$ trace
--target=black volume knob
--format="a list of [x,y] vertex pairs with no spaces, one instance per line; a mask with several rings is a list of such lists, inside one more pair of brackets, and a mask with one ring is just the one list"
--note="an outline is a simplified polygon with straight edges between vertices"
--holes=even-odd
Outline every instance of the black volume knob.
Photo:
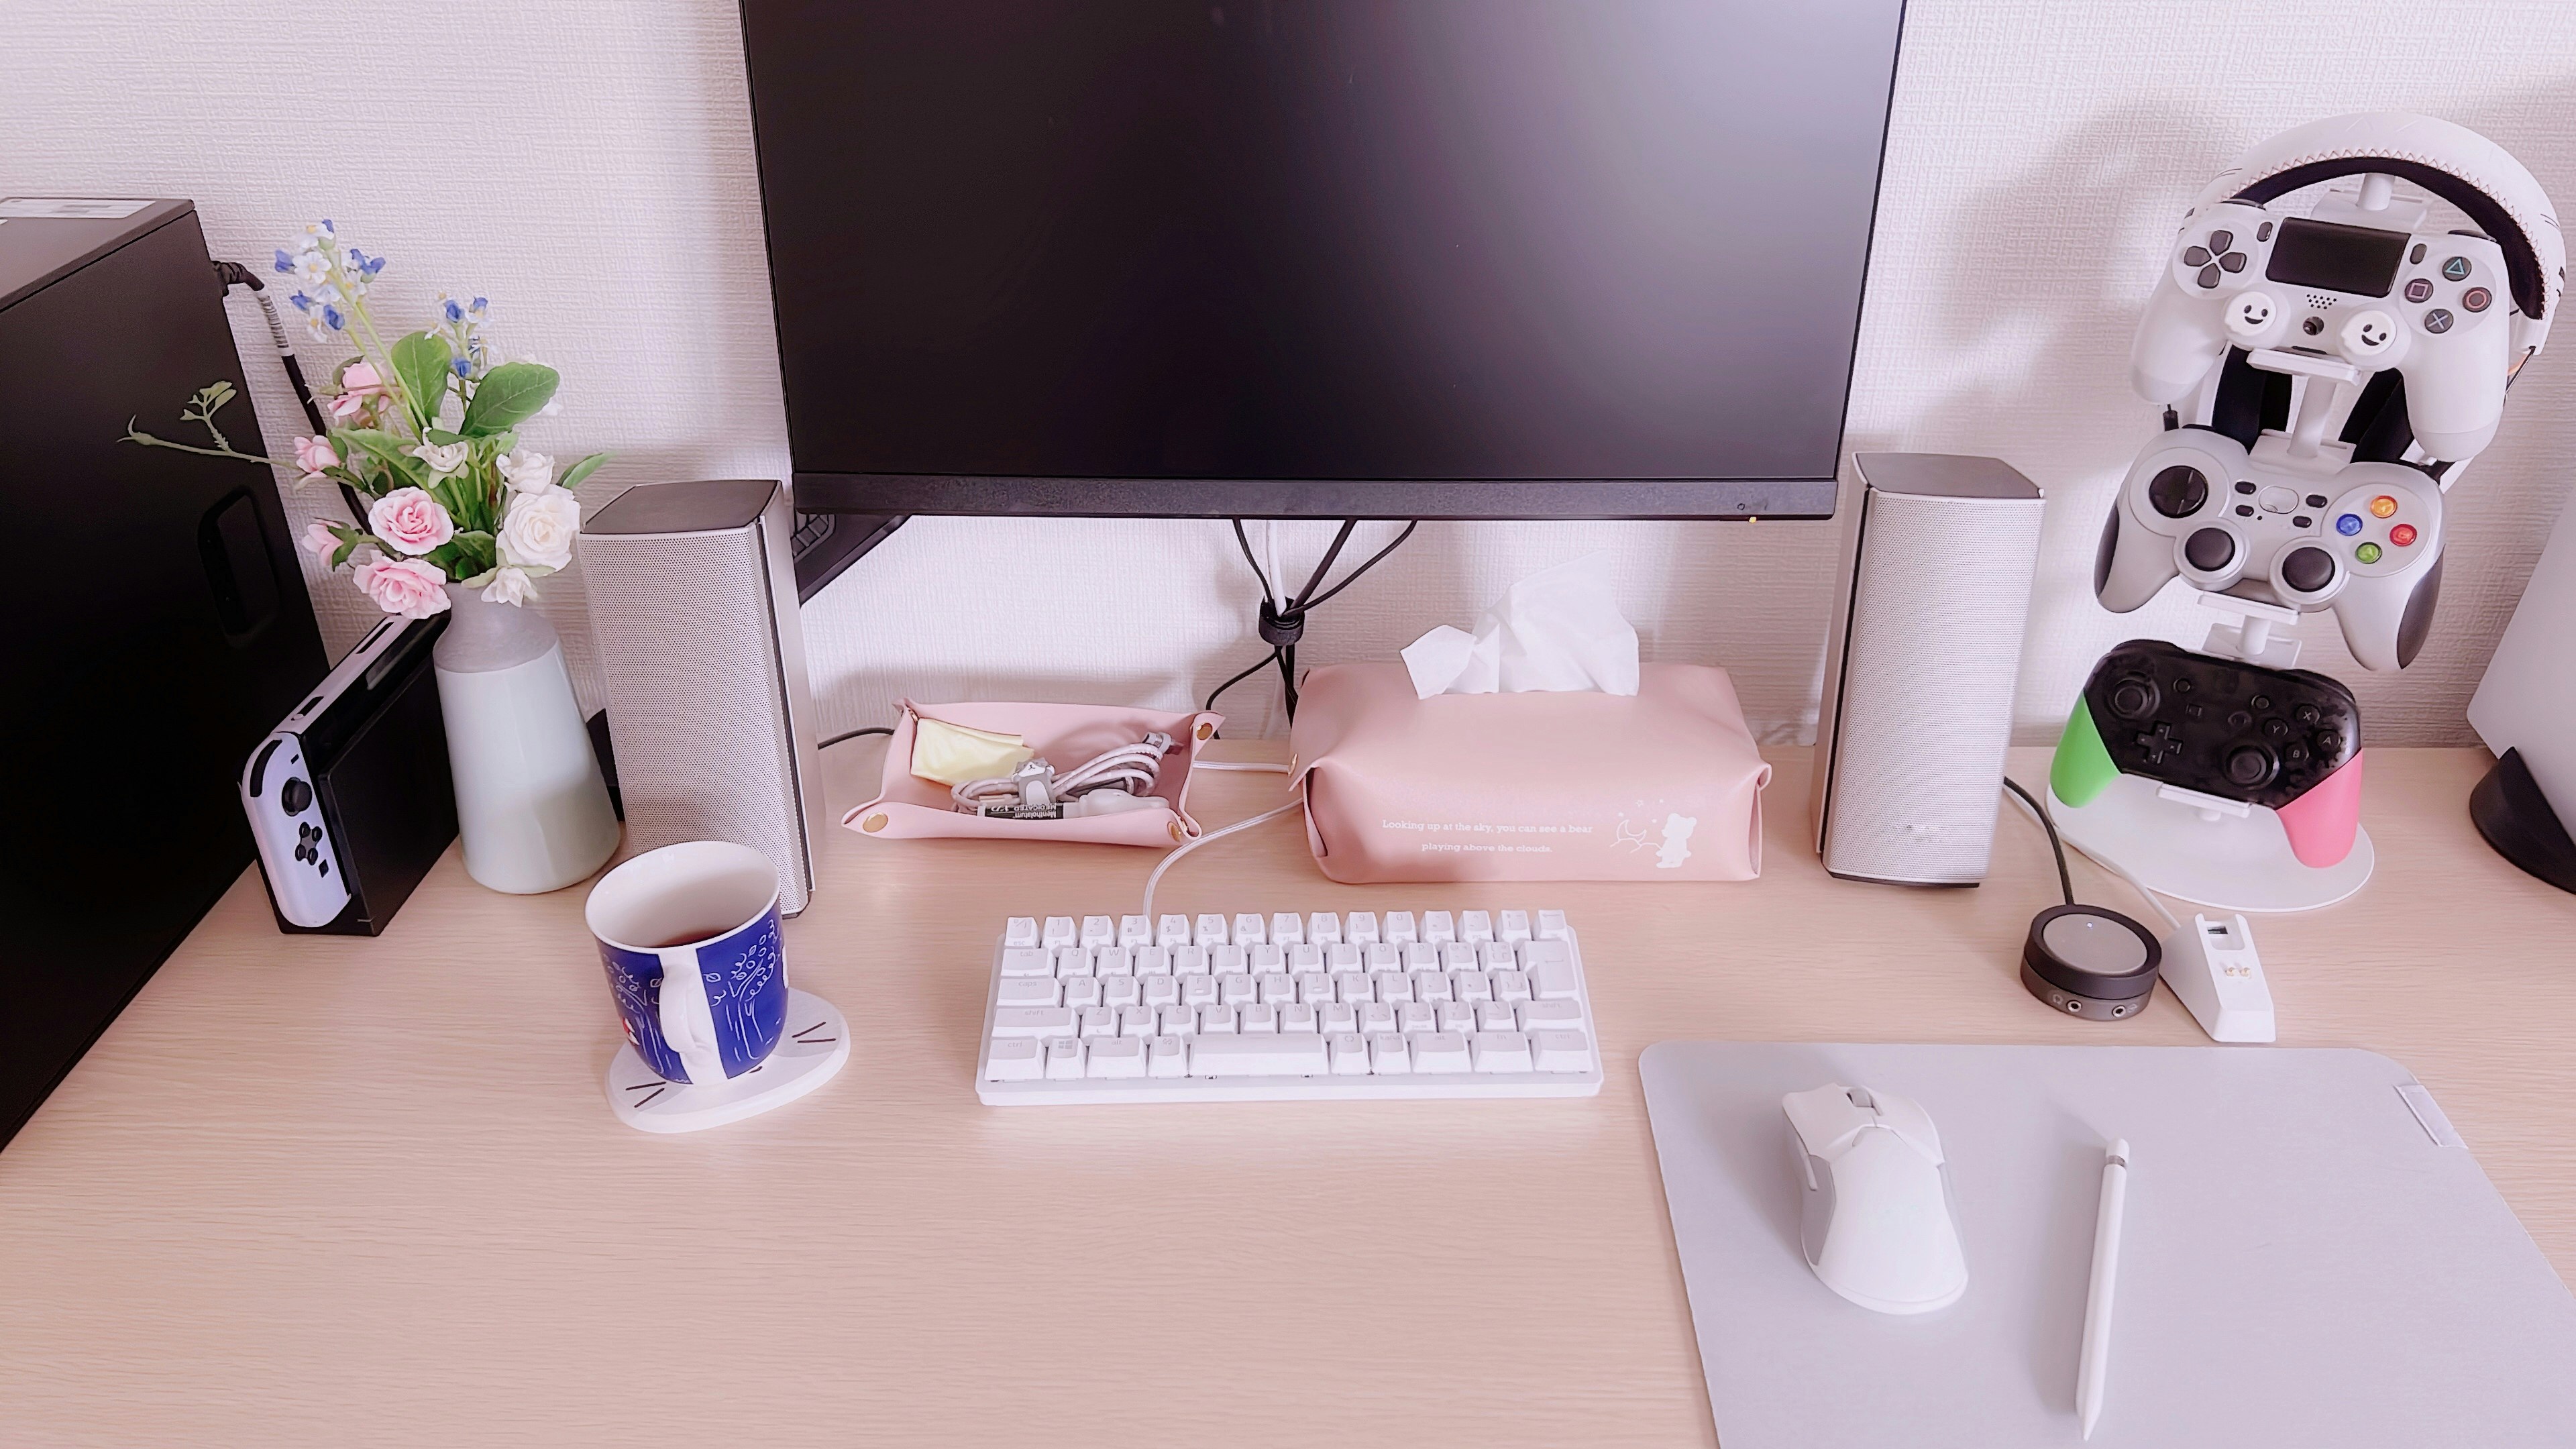
[[2183,518],[2199,510],[2208,497],[2208,480],[2199,470],[2185,465],[2175,465],[2162,470],[2151,480],[2148,490],[2149,502],[2161,514],[2169,518]]
[[2109,702],[2114,713],[2125,719],[2141,719],[2153,714],[2159,701],[2156,689],[2151,681],[2137,676],[2126,676],[2117,681],[2110,691]]
[[2271,779],[2277,767],[2274,758],[2269,751],[2259,745],[2239,745],[2230,751],[2224,764],[2228,779],[2237,786],[2245,788],[2259,787]]

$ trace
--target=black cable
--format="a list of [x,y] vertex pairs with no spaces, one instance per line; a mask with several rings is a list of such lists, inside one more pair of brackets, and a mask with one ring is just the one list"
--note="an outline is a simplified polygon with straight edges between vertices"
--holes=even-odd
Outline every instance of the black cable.
[[1250,547],[1242,518],[1230,519],[1242,553],[1264,592],[1258,618],[1260,636],[1273,647],[1270,654],[1212,691],[1205,708],[1212,710],[1218,694],[1275,661],[1281,674],[1283,706],[1292,724],[1298,702],[1296,652],[1307,613],[1339,593],[1402,545],[1418,528],[1420,520],[1408,520],[1400,535],[1327,589],[1322,582],[1354,533],[1359,519],[1346,519],[1307,582],[1302,595],[1279,597]]
[[[331,431],[287,338],[274,304],[257,272],[239,263],[219,261],[212,263],[222,287],[227,290],[236,284],[250,287],[267,323],[277,355],[291,383],[315,437],[328,438]],[[368,527],[368,509],[353,487],[344,481],[337,483],[344,502],[360,529]]]
[[2004,777],[2002,784],[2031,807],[2045,829],[2054,854],[2065,905],[2075,904],[2065,852],[2059,835],[2046,809],[2025,789],[2009,777]]
[[891,735],[894,731],[889,727],[868,727],[851,731],[825,739],[818,744],[818,750],[853,738],[870,735]]
[[1271,653],[1218,686],[1207,697],[1203,710],[1213,712],[1217,698],[1227,689],[1247,678],[1271,663],[1279,654],[1275,647]]

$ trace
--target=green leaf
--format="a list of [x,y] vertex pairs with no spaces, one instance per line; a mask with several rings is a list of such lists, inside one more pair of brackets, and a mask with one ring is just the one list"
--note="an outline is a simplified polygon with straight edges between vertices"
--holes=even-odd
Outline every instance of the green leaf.
[[575,488],[610,458],[610,454],[603,452],[589,455],[572,464],[557,478],[557,485],[567,489]]
[[474,530],[457,533],[453,541],[463,555],[489,570],[497,561],[497,547],[494,535],[487,531]]
[[425,443],[442,446],[451,445],[469,441],[465,436],[448,430],[432,427],[423,430],[422,438]]
[[536,363],[508,362],[492,368],[477,385],[459,428],[467,435],[490,435],[512,429],[537,414],[551,399],[561,380],[556,370]]
[[398,340],[391,348],[391,360],[419,426],[424,432],[435,424],[452,377],[453,354],[446,339],[423,332],[415,332]]
[[343,458],[353,458],[361,451],[393,472],[395,486],[426,486],[429,478],[424,465],[405,451],[407,444],[397,435],[373,429],[357,430],[337,429],[332,436]]
[[487,567],[484,571],[471,577],[458,581],[463,588],[476,589],[488,586],[492,582],[498,571],[497,567]]

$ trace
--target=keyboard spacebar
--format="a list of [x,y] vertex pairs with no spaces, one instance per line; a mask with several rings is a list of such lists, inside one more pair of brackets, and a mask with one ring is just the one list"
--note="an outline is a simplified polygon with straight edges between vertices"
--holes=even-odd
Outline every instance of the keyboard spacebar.
[[1195,1077],[1328,1075],[1327,1041],[1322,1035],[1294,1033],[1279,1035],[1202,1035],[1189,1037],[1189,1074]]

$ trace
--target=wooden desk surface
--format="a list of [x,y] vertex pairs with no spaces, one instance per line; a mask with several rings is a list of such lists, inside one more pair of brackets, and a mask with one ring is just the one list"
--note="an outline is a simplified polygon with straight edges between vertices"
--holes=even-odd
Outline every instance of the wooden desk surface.
[[[617,1029],[580,913],[584,889],[513,899],[472,886],[451,854],[377,942],[277,935],[254,874],[237,885],[0,1159],[0,1441],[12,1445],[943,1444],[1684,1444],[1714,1437],[1633,1063],[1659,1038],[2201,1044],[2170,995],[2119,1027],[2064,1020],[2035,1005],[2014,977],[2021,935],[2055,887],[2038,830],[2008,813],[1984,888],[1925,892],[1831,882],[1804,845],[1807,752],[1782,750],[1769,798],[1766,877],[1754,885],[1345,888],[1321,878],[1288,821],[1209,847],[1167,877],[1159,910],[1564,906],[1583,933],[1610,1080],[1597,1100],[984,1109],[970,1090],[992,938],[1003,915],[1132,910],[1152,856],[1125,848],[873,842],[834,830],[814,908],[787,929],[794,978],[849,1014],[856,1051],[836,1082],[777,1114],[699,1136],[651,1137],[619,1126],[600,1096]],[[2421,1076],[2562,1275],[2576,1272],[2576,903],[2493,857],[2464,816],[2482,752],[2374,751],[2367,813],[2380,873],[2347,907],[2258,926],[2288,1044],[2369,1046]],[[1208,775],[1193,803],[1217,824],[1276,800],[1276,776]],[[874,740],[831,751],[835,786],[874,776]],[[2079,862],[2079,891],[2129,910],[2125,889]],[[2018,751],[2016,775],[2040,779],[2044,753]],[[1241,1392],[1194,1386],[1234,1372]]]

